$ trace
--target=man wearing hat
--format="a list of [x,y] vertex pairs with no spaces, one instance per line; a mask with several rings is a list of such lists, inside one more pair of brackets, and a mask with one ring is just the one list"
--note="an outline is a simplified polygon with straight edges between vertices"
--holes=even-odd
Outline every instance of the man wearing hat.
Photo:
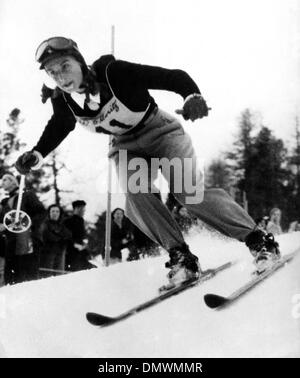
[[66,261],[66,269],[72,271],[77,271],[90,268],[94,266],[89,263],[89,253],[87,247],[87,236],[85,226],[84,217],[86,206],[86,202],[82,200],[77,200],[72,202],[73,212],[72,216],[65,220],[65,226],[71,231],[72,237],[67,248]]

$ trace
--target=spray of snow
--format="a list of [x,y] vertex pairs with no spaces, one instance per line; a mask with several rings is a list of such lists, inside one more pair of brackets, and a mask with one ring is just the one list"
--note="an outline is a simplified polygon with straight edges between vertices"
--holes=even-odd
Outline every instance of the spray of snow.
[[[164,264],[169,257],[164,253],[159,257],[113,265],[107,268],[100,266],[96,269],[0,288],[0,357],[97,357],[101,358],[116,357],[285,357],[300,357],[300,305],[297,301],[300,297],[300,254],[292,262],[255,288],[234,305],[221,311],[215,311],[206,307],[203,301],[203,294],[210,292],[227,295],[249,279],[253,269],[252,258],[244,244],[206,231],[199,234],[194,232],[187,239],[192,251],[198,255],[203,268],[214,267],[228,261],[236,260],[235,265],[204,284],[165,301],[160,304],[110,327],[100,329],[90,325],[85,318],[85,312],[92,311],[114,316],[156,295],[158,287],[166,282]],[[278,238],[283,254],[289,253],[300,246],[300,232],[283,235]]]

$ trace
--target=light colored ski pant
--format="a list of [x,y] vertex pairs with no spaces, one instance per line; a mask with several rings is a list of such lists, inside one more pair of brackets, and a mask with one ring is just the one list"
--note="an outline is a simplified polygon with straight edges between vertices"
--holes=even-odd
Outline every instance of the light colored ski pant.
[[[155,164],[151,165],[153,158],[160,159],[165,158],[169,161],[176,158],[175,170],[170,169],[168,174],[167,170],[162,169],[162,173],[168,182],[171,191],[179,202],[187,208],[189,213],[197,217],[223,234],[234,238],[243,241],[249,232],[254,229],[255,223],[245,210],[240,206],[222,189],[209,189],[204,191],[203,175],[197,164],[197,158],[190,137],[185,131],[177,119],[161,110],[157,110],[152,113],[143,128],[128,135],[114,137],[109,153],[109,157],[114,159],[121,187],[126,194],[125,212],[127,217],[151,239],[167,250],[173,247],[177,247],[184,243],[182,233],[172,215],[157,195],[158,191],[153,182],[156,178],[159,167]],[[140,184],[141,190],[137,190],[136,181]],[[193,185],[189,184],[192,176]],[[185,164],[186,160],[192,164]]]

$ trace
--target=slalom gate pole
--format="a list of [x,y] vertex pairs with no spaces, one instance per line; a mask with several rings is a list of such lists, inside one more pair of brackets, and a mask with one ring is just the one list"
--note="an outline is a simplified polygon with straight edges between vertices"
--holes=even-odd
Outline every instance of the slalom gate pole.
[[[112,159],[109,159],[108,164],[108,179],[107,200],[106,222],[105,235],[105,266],[109,266],[110,262],[111,239],[111,203],[112,169]],[[111,52],[113,56],[114,54],[114,47],[115,33],[115,29],[114,25],[112,25],[111,30]],[[112,142],[112,137],[110,134],[109,139],[109,149],[110,149]]]

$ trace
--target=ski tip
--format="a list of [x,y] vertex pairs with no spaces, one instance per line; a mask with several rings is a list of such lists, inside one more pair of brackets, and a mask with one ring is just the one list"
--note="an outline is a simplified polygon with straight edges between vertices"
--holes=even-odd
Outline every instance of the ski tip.
[[214,294],[207,294],[204,296],[204,300],[206,304],[209,308],[217,308],[224,305],[228,300],[224,297]]
[[86,314],[86,318],[90,324],[97,326],[103,326],[108,325],[114,322],[114,319],[110,317],[95,313],[89,312]]

